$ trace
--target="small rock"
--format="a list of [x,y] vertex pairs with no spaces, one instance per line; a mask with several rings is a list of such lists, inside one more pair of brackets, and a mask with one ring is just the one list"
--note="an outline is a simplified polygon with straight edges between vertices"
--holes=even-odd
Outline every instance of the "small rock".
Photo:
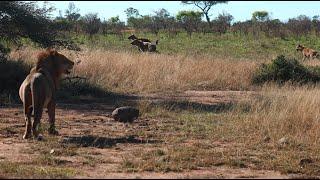
[[157,161],[161,163],[161,162],[165,162],[166,161],[166,157],[163,156],[159,158],[158,159]]
[[43,136],[42,135],[38,135],[37,140],[40,141],[44,140]]
[[56,151],[54,149],[51,149],[50,154],[52,154]]
[[282,145],[289,144],[289,139],[285,137],[282,138],[277,142]]
[[135,108],[128,106],[124,106],[126,107],[121,107],[117,108],[113,111],[111,115],[115,120],[116,121],[127,123],[128,122],[132,123],[134,120],[138,118],[139,114],[139,110]]

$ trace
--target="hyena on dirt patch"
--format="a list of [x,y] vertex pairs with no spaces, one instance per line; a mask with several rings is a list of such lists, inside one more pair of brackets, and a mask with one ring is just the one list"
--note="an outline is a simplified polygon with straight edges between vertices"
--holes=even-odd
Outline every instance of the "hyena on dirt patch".
[[317,51],[310,48],[308,48],[300,44],[298,44],[296,48],[297,51],[301,51],[303,55],[303,60],[305,60],[307,58],[314,58],[319,56],[319,53]]

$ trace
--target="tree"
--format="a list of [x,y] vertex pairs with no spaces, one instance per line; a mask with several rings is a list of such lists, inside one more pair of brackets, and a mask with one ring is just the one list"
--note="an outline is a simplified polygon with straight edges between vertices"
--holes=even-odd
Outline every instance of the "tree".
[[74,3],[72,2],[70,2],[68,6],[68,9],[65,11],[65,15],[68,20],[69,21],[73,22],[77,21],[80,17],[81,15],[77,12],[81,11],[77,8],[76,8]]
[[196,29],[201,22],[201,18],[203,14],[202,12],[190,11],[179,11],[176,17],[178,21],[183,27],[187,32],[189,35],[190,37],[192,33],[195,29]]
[[137,28],[144,29],[149,29],[150,31],[152,24],[152,16],[148,15],[144,15],[140,18],[137,19],[139,20],[137,24]]
[[183,4],[192,4],[201,9],[202,12],[205,16],[208,23],[211,28],[212,25],[211,24],[209,12],[211,8],[215,5],[223,3],[227,3],[229,1],[182,1]]
[[148,15],[144,15],[140,17],[132,17],[128,18],[127,23],[129,24],[127,25],[136,29],[149,29],[153,28],[151,27],[153,23],[152,16]]
[[127,17],[128,18],[133,17],[138,18],[136,17],[140,16],[139,11],[136,9],[132,7],[127,8],[124,12],[126,13]]
[[153,12],[157,15],[155,16],[163,19],[164,19],[168,18],[170,15],[170,14],[166,9],[162,8],[157,11],[155,11]]
[[125,25],[124,22],[120,21],[119,16],[114,16],[116,17],[112,17],[109,19],[108,20],[106,24],[108,25],[106,25],[111,32],[112,33],[114,33],[118,35],[122,38],[123,37],[121,32],[122,28],[123,30]]
[[230,26],[232,21],[234,18],[231,14],[227,13],[221,13],[223,14],[219,14],[217,18],[217,20],[222,22],[229,26]]
[[318,35],[320,34],[320,16],[318,15],[314,16],[312,18],[312,26],[317,36]]
[[83,26],[83,30],[90,35],[90,37],[94,34],[98,33],[100,29],[101,23],[100,18],[98,18],[98,14],[96,13],[89,13],[87,14],[83,17],[81,19]]
[[270,19],[269,14],[267,11],[255,11],[252,15],[252,19],[253,21],[264,22]]
[[127,8],[124,12],[126,13],[127,17],[127,25],[131,27],[137,28],[139,25],[139,17],[141,17],[141,15],[140,15],[138,10],[132,7]]
[[284,34],[282,30],[283,24],[279,19],[274,19],[272,20],[266,20],[268,21],[264,22],[265,24],[265,28],[263,30],[268,37],[272,37],[271,36],[275,37],[279,37],[284,38]]
[[269,13],[266,11],[256,11],[252,13],[252,21],[254,26],[253,31],[253,35],[255,36],[259,36],[261,31],[262,31],[267,28],[266,26],[266,22],[269,21],[270,17],[269,19]]
[[166,29],[168,25],[169,25],[172,18],[171,16],[170,18],[170,13],[165,9],[163,8],[153,12],[156,14],[150,18],[152,18],[151,24],[149,24],[149,29],[150,27],[151,31],[157,35],[161,28],[162,29]]
[[65,19],[64,18],[62,14],[62,12],[63,11],[59,10],[59,16],[58,16],[54,19],[59,20]]
[[290,18],[287,23],[286,25],[288,30],[292,32],[295,36],[300,36],[305,35],[311,32],[312,28],[312,22],[310,18],[304,15],[301,15],[296,18]]
[[61,17],[57,17],[54,21],[55,27],[58,31],[69,31],[69,32],[73,30],[75,30],[71,28],[73,28],[73,24],[65,18]]
[[[54,27],[53,21],[49,19],[49,14],[55,8],[43,6],[42,8],[38,8],[36,2],[7,1],[0,1],[0,34],[1,40],[5,39],[4,40],[12,42],[16,44],[20,44],[21,37],[28,38],[32,41],[37,43],[43,47],[48,47],[55,44],[60,41],[56,40],[58,33]],[[30,71],[31,67],[27,65],[22,61],[8,61],[7,53],[11,52],[9,48],[0,43],[0,93],[7,92],[9,96],[12,96],[18,98],[18,90],[22,82],[26,77]]]
[[119,16],[114,16],[116,17],[112,17],[106,21],[103,21],[101,24],[102,33],[106,35],[107,34],[109,33],[116,34],[120,37],[118,38],[122,38],[124,37],[122,31],[125,27],[125,26],[124,22],[120,21]]
[[252,29],[253,25],[252,20],[246,20],[248,21],[240,22],[241,21],[236,22],[232,25],[231,30],[234,33],[239,33],[239,35],[248,35]]
[[222,33],[226,33],[229,28],[230,28],[232,20],[233,20],[233,16],[231,14],[225,13],[221,13],[223,14],[219,14],[219,15],[213,22],[214,26],[214,30],[220,34],[221,35]]
[[139,23],[140,19],[141,18],[129,17],[127,20],[127,24],[129,27],[138,28],[139,28],[139,24],[141,23]]
[[47,7],[39,8],[36,6],[36,2],[7,1],[0,1],[0,36],[8,40],[18,43],[21,37],[29,38],[33,41],[36,42],[45,47],[47,47],[53,44],[56,37],[57,33],[53,27],[53,22],[49,19],[48,14],[54,10],[53,6],[48,8]]

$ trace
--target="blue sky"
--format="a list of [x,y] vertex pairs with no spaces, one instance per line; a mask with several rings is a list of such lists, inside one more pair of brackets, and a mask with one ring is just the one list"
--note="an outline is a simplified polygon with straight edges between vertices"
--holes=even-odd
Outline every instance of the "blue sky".
[[[211,19],[214,19],[220,13],[227,12],[234,16],[234,21],[244,21],[250,19],[253,12],[259,10],[264,10],[269,12],[272,18],[276,19],[277,18],[284,21],[302,14],[311,17],[315,15],[320,15],[320,2],[314,1],[230,1],[226,4],[221,4],[214,6],[210,12],[212,13]],[[181,10],[197,10],[197,8],[190,5],[184,5],[179,1],[47,1],[48,3],[53,5],[57,10],[53,12],[53,16],[58,16],[61,9],[63,15],[68,6],[69,2],[74,2],[75,6],[80,9],[80,14],[84,15],[88,13],[98,13],[98,16],[103,20],[118,15],[122,21],[126,21],[126,15],[124,11],[129,7],[132,7],[138,9],[140,14],[144,15],[153,14],[153,12],[161,8],[165,8],[174,16]],[[43,1],[39,1],[39,5],[42,6]]]

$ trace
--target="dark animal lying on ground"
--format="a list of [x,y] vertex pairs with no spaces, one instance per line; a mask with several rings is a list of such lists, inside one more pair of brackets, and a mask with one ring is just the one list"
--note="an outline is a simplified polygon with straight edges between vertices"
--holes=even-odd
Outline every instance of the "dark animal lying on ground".
[[138,38],[133,34],[127,38],[130,40],[139,40],[143,42],[150,42],[150,43],[152,42],[148,39],[144,38]]
[[148,42],[144,42],[140,40],[137,40],[137,39],[133,41],[132,40],[131,45],[133,45],[137,46],[140,51],[143,52],[159,52],[156,49],[157,44],[158,46],[158,41],[157,39],[155,43]]
[[131,123],[136,119],[138,118],[139,114],[139,110],[135,108],[128,106],[124,106],[126,107],[121,107],[117,108],[112,112],[112,116],[115,120],[120,122],[127,123],[127,122]]

